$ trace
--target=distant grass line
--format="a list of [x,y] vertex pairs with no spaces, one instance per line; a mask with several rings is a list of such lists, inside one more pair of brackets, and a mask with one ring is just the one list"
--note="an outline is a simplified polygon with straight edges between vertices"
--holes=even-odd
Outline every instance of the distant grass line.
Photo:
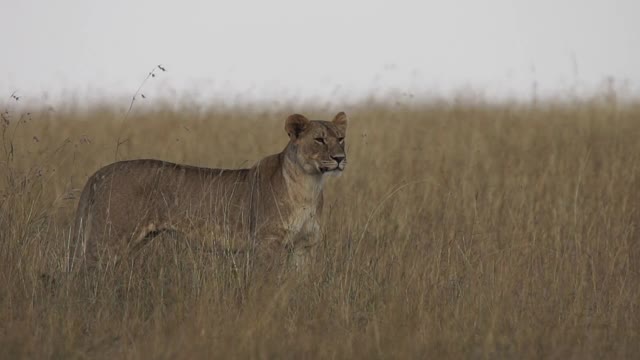
[[[408,106],[363,103],[345,109],[276,107],[174,110],[164,107],[131,111],[123,128],[121,111],[106,105],[82,112],[71,105],[57,111],[31,111],[28,119],[15,112],[3,126],[0,168],[0,358],[452,358],[636,358],[640,349],[640,103],[619,103],[606,97],[570,104],[536,104],[434,103]],[[112,161],[118,138],[130,139],[118,147],[118,158],[155,158],[210,167],[244,167],[285,147],[284,117],[296,111],[315,119],[326,118],[343,109],[351,116],[347,137],[349,163],[342,177],[327,180],[322,241],[312,265],[314,274],[307,279],[246,273],[233,258],[205,251],[167,236],[143,249],[139,261],[103,271],[90,278],[67,279],[64,274],[70,227],[79,192],[90,174]]]

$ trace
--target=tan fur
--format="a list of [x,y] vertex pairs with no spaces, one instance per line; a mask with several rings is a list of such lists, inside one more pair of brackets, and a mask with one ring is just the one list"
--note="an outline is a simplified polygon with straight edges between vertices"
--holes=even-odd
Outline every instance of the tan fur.
[[293,114],[286,120],[285,127],[290,139],[284,150],[277,154],[265,157],[251,168],[229,170],[197,167],[156,160],[136,160],[116,162],[100,169],[90,177],[84,188],[78,205],[72,237],[69,268],[93,267],[99,262],[125,257],[146,245],[154,236],[167,231],[185,233],[211,233],[217,246],[230,252],[256,250],[258,255],[291,251],[293,263],[304,266],[309,250],[318,240],[319,223],[322,210],[324,177],[331,173],[339,173],[344,169],[346,162],[343,140],[346,132],[346,114],[340,113],[331,121],[309,121],[303,115]]

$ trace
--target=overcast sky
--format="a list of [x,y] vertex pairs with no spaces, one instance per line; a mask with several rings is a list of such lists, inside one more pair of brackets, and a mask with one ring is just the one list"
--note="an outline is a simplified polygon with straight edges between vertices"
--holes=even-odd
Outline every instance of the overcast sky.
[[578,91],[592,91],[610,76],[638,93],[640,88],[640,0],[570,0],[346,1],[334,0],[312,1],[290,0],[249,1],[77,0],[0,0],[0,97],[8,97],[15,90],[23,97],[37,99],[48,93],[48,102],[73,96],[77,99],[126,96],[130,98],[153,65],[163,64],[169,70],[145,85],[143,91],[149,97],[244,99],[318,99],[336,101],[376,94],[450,95],[461,89],[474,89],[496,97],[531,96],[534,82],[539,95],[562,93],[575,87]]

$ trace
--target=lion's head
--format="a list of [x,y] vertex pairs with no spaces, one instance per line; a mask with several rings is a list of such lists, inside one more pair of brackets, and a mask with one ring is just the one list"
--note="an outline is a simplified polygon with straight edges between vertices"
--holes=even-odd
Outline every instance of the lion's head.
[[344,169],[346,165],[345,140],[347,122],[347,118],[345,112],[341,112],[336,115],[332,121],[309,120],[302,115],[294,114],[288,117],[285,124],[285,129],[289,136],[290,140],[289,146],[291,150],[292,160],[303,169],[306,173],[314,175],[331,174],[340,174]]

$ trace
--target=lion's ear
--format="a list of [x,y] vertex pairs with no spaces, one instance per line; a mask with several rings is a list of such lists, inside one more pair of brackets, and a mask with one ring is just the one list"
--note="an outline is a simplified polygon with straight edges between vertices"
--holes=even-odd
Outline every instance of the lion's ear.
[[288,117],[285,124],[285,129],[287,133],[292,140],[296,139],[302,132],[306,129],[310,122],[305,116],[298,114],[293,114]]
[[334,117],[333,122],[343,133],[346,133],[347,123],[347,117],[345,113],[344,112],[340,112]]

